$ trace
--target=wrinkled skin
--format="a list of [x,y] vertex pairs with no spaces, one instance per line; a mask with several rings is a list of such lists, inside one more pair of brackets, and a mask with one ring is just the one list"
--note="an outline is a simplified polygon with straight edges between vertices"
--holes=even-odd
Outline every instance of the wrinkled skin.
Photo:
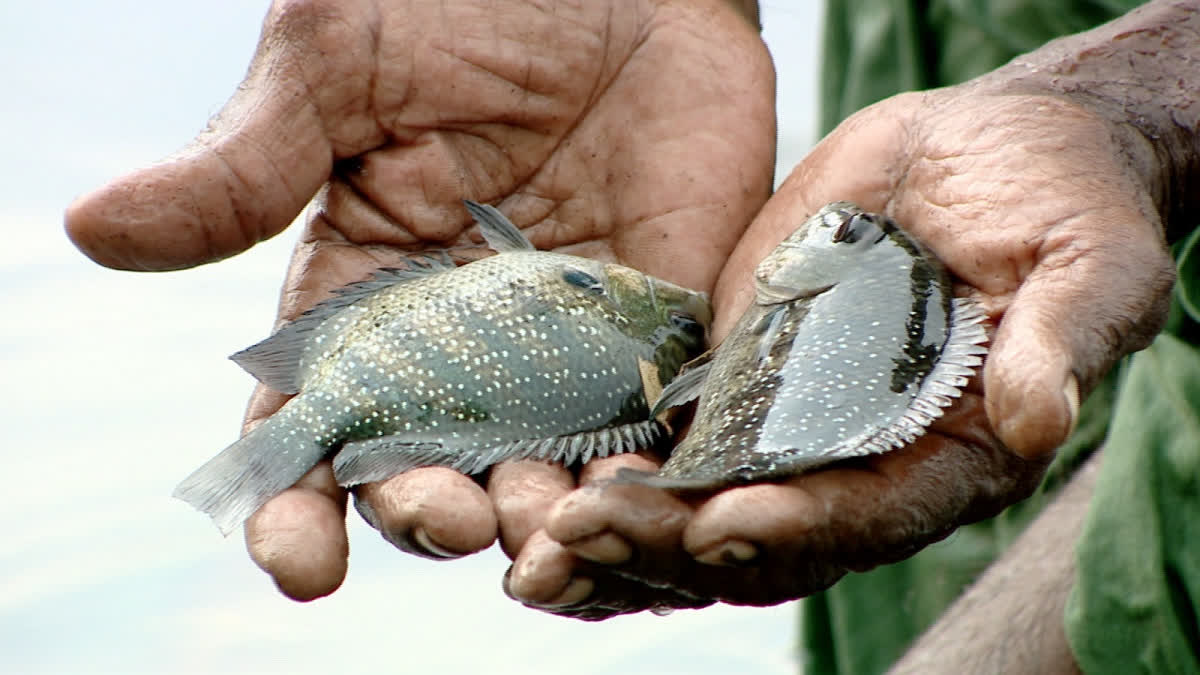
[[[340,287],[421,248],[482,244],[460,199],[497,204],[541,248],[615,260],[683,285],[709,292],[739,236],[770,193],[774,157],[773,76],[771,61],[751,21],[723,1],[537,3],[518,0],[437,3],[372,0],[279,0],[270,10],[253,64],[242,87],[192,146],[161,164],[118,179],[73,204],[67,214],[67,233],[91,258],[110,267],[143,270],[178,269],[233,255],[284,229],[319,190],[286,280],[278,316],[290,320]],[[423,469],[359,490],[364,512],[390,541],[411,552],[447,558],[487,548],[500,533],[514,553],[574,480],[569,472],[533,465],[495,472],[490,481],[498,507],[479,484],[449,470]],[[346,573],[345,492],[336,486],[327,461],[259,511],[245,527],[249,553],[289,597],[304,601],[334,592]],[[249,406],[248,426],[276,411],[285,398],[260,387]],[[721,50],[712,49],[711,36],[722,35]]]
[[[971,85],[887,100],[848,120],[815,149],[767,204],[774,138],[771,65],[753,27],[728,6],[715,2],[586,3],[569,21],[522,3],[444,3],[427,17],[422,4],[277,2],[247,82],[195,147],[166,163],[120,179],[72,205],[66,224],[77,245],[102,264],[135,269],[174,269],[233,254],[282,229],[328,178],[291,267],[279,315],[286,319],[407,250],[472,241],[458,198],[497,202],[540,246],[618,260],[678,283],[714,291],[714,339],[723,338],[751,297],[751,270],[766,252],[824,203],[842,198],[891,215],[934,249],[998,324],[985,370],[958,404],[912,447],[773,484],[754,485],[685,500],[644,487],[602,485],[620,466],[653,469],[658,460],[644,453],[592,462],[578,473],[530,461],[497,466],[484,487],[447,469],[418,470],[359,489],[360,511],[400,549],[430,557],[457,557],[499,542],[515,561],[503,583],[511,597],[556,613],[590,619],[653,608],[776,603],[823,589],[846,573],[903,558],[961,525],[990,515],[1033,490],[1052,452],[1072,428],[1080,397],[1121,353],[1144,346],[1162,323],[1172,270],[1147,190],[1126,168],[1106,124],[1075,105],[1054,99],[988,95]],[[345,497],[324,463],[247,521],[250,554],[290,598],[309,600],[335,591],[346,571]],[[277,409],[282,398],[261,390],[251,403],[250,425]],[[514,39],[492,44],[493,30]]]
[[[962,282],[958,291],[978,298],[997,327],[983,374],[930,433],[905,449],[831,467],[782,482],[730,489],[710,497],[683,501],[640,486],[581,489],[558,501],[545,524],[547,536],[532,539],[515,562],[508,586],[519,597],[547,599],[580,580],[619,572],[623,583],[563,611],[590,619],[645,606],[685,606],[677,592],[739,604],[773,604],[827,587],[845,574],[903,558],[950,533],[955,526],[990,516],[1034,489],[1054,448],[1068,436],[1078,412],[1079,389],[1086,393],[1120,355],[1147,345],[1161,325],[1174,272],[1147,189],[1130,175],[1104,121],[1066,101],[1028,96],[994,96],[975,83],[923,94],[902,95],[868,108],[845,122],[805,158],[754,221],[724,269],[714,298],[719,338],[752,298],[752,267],[802,219],[828,202],[848,198],[869,210],[886,212],[930,246]],[[584,470],[584,482],[610,476],[617,462],[652,469],[640,458],[620,458]],[[642,589],[664,584],[676,590],[654,594]]]

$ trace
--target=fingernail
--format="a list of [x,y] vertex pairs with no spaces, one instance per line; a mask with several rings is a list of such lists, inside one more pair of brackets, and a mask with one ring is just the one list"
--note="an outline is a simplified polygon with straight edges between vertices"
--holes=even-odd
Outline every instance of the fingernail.
[[538,603],[538,606],[549,608],[564,607],[579,604],[592,594],[595,584],[590,578],[582,577],[574,577],[560,594],[548,602],[544,603]]
[[1066,436],[1067,438],[1075,431],[1078,421],[1080,406],[1080,395],[1078,382],[1074,374],[1068,374],[1067,380],[1063,389],[1063,393],[1068,407],[1069,421],[1068,430]]
[[567,548],[575,555],[595,563],[611,565],[623,563],[629,560],[632,556],[632,546],[621,537],[611,532],[603,532],[568,544]]
[[463,557],[462,553],[451,551],[436,543],[424,528],[418,527],[411,530],[411,538],[414,544],[433,556],[444,559],[450,559]]
[[750,543],[739,540],[726,540],[721,544],[694,556],[697,561],[704,564],[716,566],[735,567],[742,566],[756,558],[758,554],[757,547]]
[[356,510],[368,525],[377,530],[381,530],[380,520],[375,512],[366,499],[360,498],[355,491],[353,498],[354,505]]

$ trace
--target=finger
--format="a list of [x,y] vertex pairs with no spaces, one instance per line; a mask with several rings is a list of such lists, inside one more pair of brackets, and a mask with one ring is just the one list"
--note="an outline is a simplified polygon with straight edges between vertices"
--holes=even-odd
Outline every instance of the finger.
[[580,473],[581,487],[558,502],[546,522],[546,532],[580,558],[605,565],[619,565],[635,560],[639,566],[669,569],[682,553],[679,543],[683,529],[691,515],[690,507],[666,491],[635,485],[608,484],[621,468],[652,472],[658,469],[658,462],[640,454],[627,454],[588,463]]
[[882,211],[894,183],[893,168],[879,162],[880,157],[902,156],[904,150],[906,117],[902,115],[879,116],[869,109],[849,119],[823,140],[801,161],[756,215],[722,270],[713,295],[714,321],[711,332],[714,343],[722,340],[754,297],[754,270],[760,261],[809,217],[826,204],[838,200],[849,200],[870,211]]
[[455,471],[440,467],[429,467],[407,471],[384,481],[358,486],[355,499],[360,501],[359,510],[369,524],[379,530],[385,539],[402,550],[433,559],[447,559],[460,557],[489,547],[497,536],[497,521],[487,494],[471,479]]
[[331,594],[341,585],[347,572],[348,542],[345,527],[345,493],[335,482],[331,465],[323,461],[296,484],[268,502],[247,520],[245,527],[246,546],[254,562],[271,576],[282,593],[295,600],[305,602]]
[[[862,570],[909,556],[922,547],[945,536],[957,526],[993,515],[1005,506],[1035,489],[1046,462],[1029,462],[1014,455],[986,432],[982,397],[968,393],[935,424],[935,431],[903,449],[839,464],[775,484],[757,485],[720,492],[698,509],[683,536],[683,546],[703,561],[721,559],[708,553],[726,546],[754,547],[765,565],[786,569],[792,564],[816,557],[831,566]],[[763,581],[786,585],[789,580],[773,577]]]
[[662,612],[680,608],[699,608],[714,604],[712,599],[673,588],[649,586],[636,579],[614,575],[578,559],[544,532],[540,531],[531,535],[524,548],[506,573],[503,582],[504,593],[518,602],[556,615],[591,621],[603,620],[614,616],[650,610]]
[[574,488],[575,482],[569,471],[561,466],[549,463],[529,460],[501,462],[492,468],[487,485],[487,492],[494,506],[499,529],[501,546],[510,559],[515,559],[531,535],[541,529],[554,504]]
[[588,576],[576,576],[576,559],[566,548],[552,539],[543,531],[537,531],[530,536],[505,575],[503,586],[505,593],[515,600],[527,605],[545,608],[561,607],[580,604],[590,597],[594,588],[594,581]]
[[364,114],[366,91],[372,66],[370,55],[359,45],[373,45],[364,14],[320,7],[318,2],[277,3],[266,18],[258,48],[246,78],[231,99],[189,147],[158,164],[127,175],[75,201],[66,212],[66,229],[77,246],[98,263],[119,269],[164,270],[188,267],[233,255],[283,230],[295,217],[328,176],[334,158],[360,152],[380,141],[378,129]]
[[1080,400],[1120,356],[1148,345],[1164,323],[1175,269],[1154,227],[1135,213],[1116,208],[1094,211],[1054,230],[1043,245],[1043,254],[1014,297],[999,326],[983,372],[990,421],[1004,443],[1023,457],[1035,458],[1053,451],[1075,429]]
[[[990,421],[1002,440],[1021,456],[1034,459],[1052,451],[1073,431],[1080,400],[1121,355],[1145,346],[1163,325],[1174,272],[1152,202],[1115,158],[1123,154],[1111,145],[1109,127],[1067,102],[1009,97],[994,100],[987,127],[947,132],[955,122],[935,123],[919,131],[923,156],[914,160],[893,205],[895,215],[933,248],[956,274],[990,297],[992,314],[1002,316],[983,372]],[[1047,118],[1059,125],[1047,131]]]

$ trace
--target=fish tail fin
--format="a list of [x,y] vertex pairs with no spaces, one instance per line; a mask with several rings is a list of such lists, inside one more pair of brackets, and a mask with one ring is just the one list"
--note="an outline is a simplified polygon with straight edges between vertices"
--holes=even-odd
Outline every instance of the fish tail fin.
[[288,414],[286,408],[253,429],[192,473],[175,488],[173,495],[209,515],[222,533],[226,536],[274,496],[293,485],[324,457],[326,449],[308,436],[295,431],[294,415]]

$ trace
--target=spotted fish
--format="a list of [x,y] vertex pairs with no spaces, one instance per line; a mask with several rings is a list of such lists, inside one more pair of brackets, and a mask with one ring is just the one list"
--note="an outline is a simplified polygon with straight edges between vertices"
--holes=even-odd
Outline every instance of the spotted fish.
[[957,398],[985,352],[984,314],[972,300],[952,298],[949,274],[932,253],[885,217],[868,213],[848,202],[837,202],[824,207],[763,260],[756,269],[756,299],[720,346],[693,362],[663,391],[653,414],[699,397],[699,404],[691,429],[656,475],[624,470],[619,479],[674,489],[702,489],[781,478],[842,459],[883,452],[911,443]]
[[645,392],[673,379],[681,364],[700,353],[711,315],[706,296],[619,265],[536,249],[496,208],[466,202],[494,255],[456,268],[449,260],[430,257],[404,268],[379,270],[371,279],[344,288],[262,342],[230,357],[269,387],[295,396],[271,417],[189,476],[176,488],[175,495],[209,514],[226,534],[272,497],[291,486],[325,456],[332,455],[336,479],[343,487],[380,480],[414,467],[440,465],[473,475],[504,459],[531,458],[570,463],[627,451],[655,442],[663,428],[650,417]]

